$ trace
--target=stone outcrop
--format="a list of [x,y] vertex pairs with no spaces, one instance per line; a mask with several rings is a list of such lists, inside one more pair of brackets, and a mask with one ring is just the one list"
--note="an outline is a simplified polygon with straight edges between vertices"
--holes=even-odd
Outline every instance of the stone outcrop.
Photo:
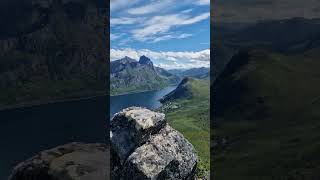
[[151,111],[147,109],[138,107],[131,107],[121,111],[114,116],[111,122],[111,130],[110,134],[111,138],[111,179],[128,179],[133,180],[137,179],[141,180],[148,179],[194,179],[195,172],[197,164],[197,156],[192,144],[187,141],[183,136],[183,135],[168,125],[164,114]]
[[190,87],[192,82],[194,79],[190,77],[186,77],[182,79],[182,80],[179,84],[176,89],[171,92],[160,99],[159,101],[164,104],[165,103],[173,101],[177,99],[184,98],[190,98],[192,96],[192,92]]
[[48,150],[44,151],[33,157],[17,165],[14,169],[8,180],[106,180],[108,176],[108,171],[109,167],[108,163],[109,159],[108,158],[109,150],[105,144],[89,144],[76,143],[72,143],[64,145]]

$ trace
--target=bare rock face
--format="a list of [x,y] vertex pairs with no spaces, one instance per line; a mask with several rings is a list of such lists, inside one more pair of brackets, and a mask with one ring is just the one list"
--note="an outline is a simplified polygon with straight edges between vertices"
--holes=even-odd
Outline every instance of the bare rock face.
[[89,144],[75,143],[72,143],[64,145],[48,150],[44,151],[33,157],[21,163],[14,168],[13,172],[9,178],[9,180],[103,180],[107,179],[108,173],[108,149],[106,145],[102,144]]
[[183,135],[168,125],[165,119],[165,114],[154,112],[144,108],[136,107],[132,107],[123,110],[115,115],[111,122],[111,179],[134,179],[144,180],[177,179],[194,179],[195,171],[197,163],[197,156],[193,147],[183,136]]

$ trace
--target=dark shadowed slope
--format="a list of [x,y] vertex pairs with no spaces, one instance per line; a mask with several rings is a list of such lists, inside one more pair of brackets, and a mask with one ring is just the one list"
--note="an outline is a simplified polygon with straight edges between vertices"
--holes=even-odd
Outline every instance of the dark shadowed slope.
[[319,171],[320,157],[317,152],[320,148],[319,140],[320,114],[320,104],[319,100],[320,94],[320,74],[318,70],[320,66],[318,49],[314,49],[298,54],[289,56],[260,49],[247,49],[236,54],[217,79],[213,85],[213,90],[214,136],[213,148],[214,152],[213,161],[216,179],[266,179],[312,179],[320,176]]
[[22,104],[45,103],[49,101],[61,100],[105,94],[106,89],[107,75],[106,37],[104,33],[104,25],[102,12],[95,0],[48,1],[4,0],[1,4],[1,17],[0,44],[0,108]]

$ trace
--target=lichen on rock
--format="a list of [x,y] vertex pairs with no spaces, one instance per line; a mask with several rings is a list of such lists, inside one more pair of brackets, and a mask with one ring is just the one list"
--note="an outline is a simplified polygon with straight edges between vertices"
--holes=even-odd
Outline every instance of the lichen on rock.
[[134,120],[135,126],[137,130],[139,130],[143,129],[144,130],[153,127],[159,122],[163,120],[165,116],[161,113],[156,113],[146,109],[138,108],[132,108],[132,109],[124,111],[124,115],[129,119],[127,120]]
[[[112,134],[111,141],[111,179],[137,179],[141,180],[146,179],[154,180],[167,179],[194,179],[198,159],[195,151],[191,143],[186,140],[183,135],[168,125],[164,114],[151,111],[147,109],[138,107],[132,107],[123,110],[115,115],[111,122],[111,130]],[[139,125],[137,129],[137,124]]]
[[120,161],[124,161],[137,146],[146,142],[151,134],[158,132],[161,128],[165,126],[166,123],[164,114],[150,111],[150,110],[138,107],[131,107],[121,111],[114,116],[111,122],[111,134],[112,132],[111,142],[113,147],[118,154],[120,159]]

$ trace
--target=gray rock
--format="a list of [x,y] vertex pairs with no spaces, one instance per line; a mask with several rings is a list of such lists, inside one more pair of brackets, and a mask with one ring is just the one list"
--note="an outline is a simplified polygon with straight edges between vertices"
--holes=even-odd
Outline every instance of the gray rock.
[[159,131],[165,124],[165,115],[161,113],[156,113],[144,108],[136,107],[132,107],[125,109],[118,113],[113,117],[111,125],[111,138],[112,146],[118,154],[119,158],[123,162],[136,147],[144,143],[149,139],[150,135],[155,133]]
[[[183,135],[168,125],[166,122],[164,114],[155,112],[142,108],[133,107],[125,109],[119,113],[112,119],[111,126],[112,135],[111,140],[111,179],[134,179],[140,180],[173,179],[194,179],[195,171],[198,159],[195,151],[191,143],[186,140]],[[145,129],[141,127],[147,127]]]
[[14,169],[8,180],[106,180],[108,176],[108,149],[106,145],[102,144],[89,144],[75,143],[72,143],[64,145],[48,150],[44,151],[33,157],[17,165]]

